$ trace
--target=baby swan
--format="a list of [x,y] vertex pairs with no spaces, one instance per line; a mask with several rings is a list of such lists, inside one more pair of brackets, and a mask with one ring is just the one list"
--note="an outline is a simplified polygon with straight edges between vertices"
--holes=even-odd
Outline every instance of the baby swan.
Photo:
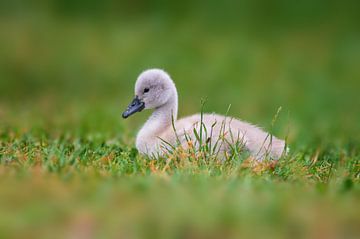
[[[212,152],[221,152],[223,158],[225,152],[229,152],[236,143],[241,143],[250,153],[255,159],[262,160],[267,157],[277,160],[283,154],[285,146],[285,142],[270,135],[254,125],[236,119],[215,114],[202,114],[203,130],[200,130],[201,118],[201,114],[197,114],[177,120],[178,104],[178,94],[174,83],[170,77],[165,71],[158,69],[150,69],[141,73],[136,82],[135,87],[135,97],[126,110],[122,115],[123,119],[131,115],[144,109],[154,109],[152,114],[137,135],[136,142],[136,146],[140,153],[152,156],[159,156],[164,154],[168,146],[164,141],[174,146],[180,143],[184,148],[188,147],[188,140],[196,141],[201,132],[203,141],[213,146]],[[194,134],[194,128],[198,133],[198,137]]]

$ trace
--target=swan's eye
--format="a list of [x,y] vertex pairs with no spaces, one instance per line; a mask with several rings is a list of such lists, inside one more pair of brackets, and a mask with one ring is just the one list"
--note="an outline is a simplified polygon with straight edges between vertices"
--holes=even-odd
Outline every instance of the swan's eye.
[[145,88],[143,92],[145,93],[149,92],[149,88]]

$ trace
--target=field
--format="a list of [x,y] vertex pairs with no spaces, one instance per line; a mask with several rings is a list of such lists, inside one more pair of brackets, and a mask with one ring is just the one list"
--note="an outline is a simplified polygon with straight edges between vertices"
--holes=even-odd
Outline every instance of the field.
[[[0,3],[0,238],[274,238],[360,238],[360,32],[360,4],[355,1],[334,2],[322,1],[242,1],[238,3],[210,1],[202,4],[189,1],[178,3],[135,1],[54,1],[5,1]],[[225,114],[230,105],[229,115],[257,124],[281,138],[286,138],[291,150],[289,155],[279,160],[277,164],[267,162],[256,164],[243,155],[221,162],[189,157],[154,161],[138,154],[134,146],[136,132],[151,112],[141,112],[126,120],[121,119],[121,114],[133,97],[135,80],[140,72],[151,67],[163,68],[170,73],[178,88],[180,117],[201,111],[201,102],[205,99],[205,111]]]

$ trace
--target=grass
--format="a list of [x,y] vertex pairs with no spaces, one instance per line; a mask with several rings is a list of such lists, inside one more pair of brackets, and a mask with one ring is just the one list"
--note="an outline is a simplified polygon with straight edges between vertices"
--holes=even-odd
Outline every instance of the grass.
[[[335,148],[300,151],[296,151],[275,164],[270,162],[256,163],[243,155],[229,159],[224,162],[204,159],[194,150],[194,157],[184,157],[177,153],[172,160],[150,160],[138,154],[132,143],[125,143],[127,139],[121,134],[112,138],[101,134],[65,132],[59,134],[48,129],[35,129],[24,132],[8,128],[1,131],[0,158],[1,162],[0,173],[1,236],[21,238],[25,236],[34,238],[63,237],[89,235],[96,237],[215,237],[261,237],[265,234],[269,237],[340,237],[356,238],[359,234],[360,157],[358,153]],[[96,118],[96,125],[103,123]],[[115,128],[110,127],[111,131],[116,132]]]
[[[150,6],[141,0],[136,5],[107,1],[101,6],[92,1],[73,3],[53,0],[30,5],[24,2],[1,3],[0,22],[0,238],[120,238],[236,238],[240,237],[277,238],[360,238],[360,108],[359,87],[360,37],[358,33],[358,3],[350,1],[339,3],[306,1],[298,5],[291,2],[274,3],[246,1],[219,6],[213,1],[198,5],[194,3],[168,4],[157,2]],[[141,113],[126,121],[120,120],[120,114],[132,97],[134,80],[141,71],[152,66],[165,68],[175,80],[179,94],[180,117],[202,110],[200,98],[208,98],[204,112],[227,114],[227,105],[232,104],[228,114],[260,125],[280,138],[286,138],[292,151],[276,164],[269,162],[255,163],[245,154],[235,155],[224,162],[205,159],[206,145],[192,155],[179,151],[170,158],[154,161],[139,155],[134,147],[135,133],[150,113]],[[179,8],[186,12],[186,16],[179,15]],[[199,141],[203,142],[202,133],[198,132]]]

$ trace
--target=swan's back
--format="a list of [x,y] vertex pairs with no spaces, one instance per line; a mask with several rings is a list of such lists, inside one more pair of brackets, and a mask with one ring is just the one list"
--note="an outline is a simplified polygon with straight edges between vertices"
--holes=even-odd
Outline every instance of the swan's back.
[[257,158],[261,160],[268,156],[274,159],[278,159],[282,154],[285,146],[285,142],[270,135],[259,128],[249,123],[241,121],[237,119],[216,114],[203,114],[201,122],[201,114],[196,114],[177,120],[174,125],[176,131],[176,135],[173,126],[168,127],[158,136],[171,144],[176,144],[177,138],[183,146],[187,147],[187,140],[190,138],[193,142],[198,143],[194,131],[195,128],[197,134],[200,135],[200,124],[203,123],[202,131],[202,141],[208,143],[213,146],[217,145],[221,151],[228,151],[230,147],[238,143],[242,144]]

